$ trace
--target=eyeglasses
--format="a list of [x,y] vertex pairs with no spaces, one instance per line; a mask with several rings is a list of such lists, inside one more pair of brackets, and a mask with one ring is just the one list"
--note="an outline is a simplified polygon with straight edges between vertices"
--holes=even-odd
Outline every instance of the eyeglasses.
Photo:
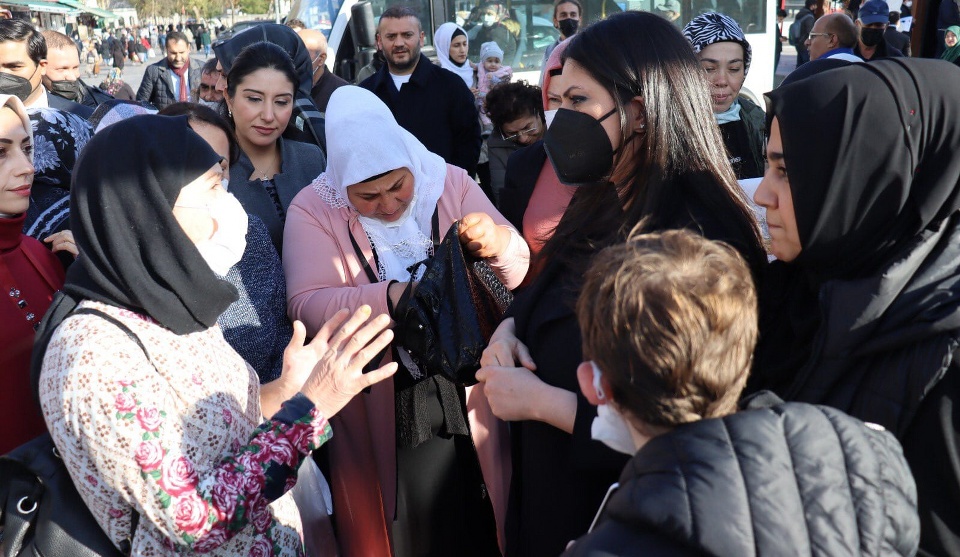
[[522,136],[531,136],[539,132],[539,126],[534,125],[529,128],[519,131],[513,134],[508,136],[503,134],[501,130],[501,136],[503,140],[509,141],[513,141],[518,139]]
[[834,35],[833,33],[809,33],[808,36],[811,40],[815,38],[815,37],[822,36],[826,37]]

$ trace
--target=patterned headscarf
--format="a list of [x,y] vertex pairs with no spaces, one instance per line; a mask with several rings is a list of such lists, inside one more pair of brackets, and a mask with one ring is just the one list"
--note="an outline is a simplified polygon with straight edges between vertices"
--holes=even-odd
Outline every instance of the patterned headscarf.
[[35,171],[30,208],[25,224],[25,233],[36,238],[43,238],[63,227],[69,216],[69,193],[72,174],[77,158],[92,134],[92,127],[84,118],[68,112],[52,108],[28,109],[33,137],[33,160]]
[[124,83],[122,79],[122,70],[119,68],[113,68],[106,79],[100,84],[100,88],[112,96],[115,96]]
[[148,103],[144,102],[130,101],[118,99],[114,99],[103,103],[96,109],[89,119],[90,124],[94,127],[94,132],[98,133],[109,125],[114,124],[120,121],[133,116],[158,113],[157,109]]
[[692,45],[695,52],[699,54],[703,49],[712,44],[720,42],[735,42],[741,44],[744,50],[744,75],[748,73],[751,61],[752,53],[751,47],[738,23],[732,18],[726,15],[718,13],[705,13],[694,18],[684,27],[683,34]]

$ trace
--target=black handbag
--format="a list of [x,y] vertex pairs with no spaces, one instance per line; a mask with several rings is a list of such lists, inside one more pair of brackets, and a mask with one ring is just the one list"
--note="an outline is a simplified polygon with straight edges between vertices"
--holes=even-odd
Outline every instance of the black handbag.
[[[133,510],[131,534],[121,550],[115,546],[91,514],[75,487],[50,435],[44,434],[0,457],[0,554],[4,557],[26,556],[35,557],[120,557],[130,554],[130,544],[137,527],[139,514]],[[145,348],[130,329],[114,318],[94,309],[84,308],[73,312],[75,314],[95,314],[118,326],[146,352]]]
[[[512,294],[500,280],[487,262],[464,252],[458,234],[460,221],[455,221],[435,250],[434,256],[410,267],[411,278],[396,308],[394,333],[398,344],[407,350],[415,363],[428,376],[439,374],[458,384],[471,385],[476,384],[475,373],[479,368],[480,356],[513,299]],[[422,277],[416,284],[414,278],[421,266],[427,267]]]

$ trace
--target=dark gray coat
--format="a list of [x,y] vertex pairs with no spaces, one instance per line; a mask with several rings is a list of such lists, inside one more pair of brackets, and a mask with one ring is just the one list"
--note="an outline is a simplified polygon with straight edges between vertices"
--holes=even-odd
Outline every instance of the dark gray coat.
[[[315,179],[325,170],[326,160],[320,148],[315,145],[285,139],[279,138],[281,149],[281,171],[272,178],[276,185],[281,205],[285,214],[296,194]],[[265,224],[278,253],[282,253],[284,219],[279,216],[272,199],[259,179],[249,180],[255,169],[249,158],[241,151],[240,157],[231,165],[229,190],[240,202],[248,213],[258,216]]]
[[873,428],[832,408],[796,403],[779,403],[767,408],[743,411],[727,417],[690,423],[651,440],[633,457],[620,476],[620,488],[609,498],[597,527],[563,555],[571,557],[658,556],[714,555],[719,556],[875,556],[914,555],[918,548],[920,527],[916,509],[916,488],[898,442],[889,432]]
[[[159,110],[179,101],[179,91],[174,91],[170,75],[171,70],[165,57],[158,62],[148,66],[137,93],[137,100],[151,103]],[[201,74],[201,64],[195,60],[191,59],[188,75],[188,89],[196,88],[200,84]]]

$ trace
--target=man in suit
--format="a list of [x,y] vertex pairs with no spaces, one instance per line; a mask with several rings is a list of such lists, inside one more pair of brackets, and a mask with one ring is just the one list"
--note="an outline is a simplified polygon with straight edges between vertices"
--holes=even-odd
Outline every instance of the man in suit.
[[38,108],[51,107],[72,112],[87,119],[92,113],[92,109],[58,96],[50,94],[42,84],[42,79],[46,72],[47,62],[47,45],[42,35],[27,21],[20,19],[2,19],[0,23],[0,94],[11,94],[21,99],[27,108]]
[[102,103],[114,97],[99,89],[84,83],[80,78],[80,62],[79,53],[74,41],[64,34],[51,30],[46,30],[42,32],[47,45],[47,62],[44,74],[42,78],[42,83],[49,93],[83,105],[93,110]]
[[160,110],[171,104],[178,102],[191,100],[190,94],[192,89],[197,88],[201,82],[201,65],[197,62],[190,59],[190,43],[185,35],[179,32],[172,32],[167,35],[165,44],[166,58],[147,67],[146,71],[137,94],[137,100],[151,103]]

